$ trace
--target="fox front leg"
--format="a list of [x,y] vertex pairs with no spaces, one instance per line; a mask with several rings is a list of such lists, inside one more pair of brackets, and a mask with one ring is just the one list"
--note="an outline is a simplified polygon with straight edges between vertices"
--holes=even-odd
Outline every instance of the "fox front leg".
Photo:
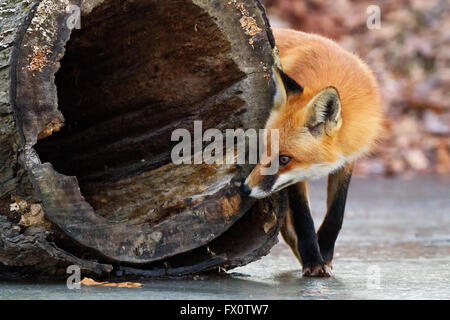
[[331,269],[332,260],[334,252],[335,242],[341,229],[343,222],[347,194],[352,174],[353,167],[353,163],[351,163],[328,175],[327,198],[327,213],[321,226],[318,231],[317,236],[321,254],[324,260]]
[[310,210],[308,194],[308,187],[307,182],[300,182],[287,188],[288,192],[290,209],[281,228],[281,232],[283,237],[291,249],[303,266],[303,275],[314,277],[327,277],[331,276],[331,271],[326,264],[321,255],[315,230],[313,221]]

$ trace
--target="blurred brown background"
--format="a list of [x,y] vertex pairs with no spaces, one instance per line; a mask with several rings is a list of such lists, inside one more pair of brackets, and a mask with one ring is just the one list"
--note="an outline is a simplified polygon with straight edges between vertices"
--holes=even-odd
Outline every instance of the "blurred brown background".
[[[408,0],[386,1],[344,0],[264,0],[272,26],[291,28],[323,35],[335,40],[348,50],[356,53],[368,63],[375,72],[379,81],[383,101],[387,116],[385,135],[372,156],[358,162],[355,174],[362,176],[378,174],[408,177],[423,173],[450,174],[450,0]],[[371,5],[378,5],[381,10],[381,29],[368,29],[366,22],[370,15],[366,9]]]

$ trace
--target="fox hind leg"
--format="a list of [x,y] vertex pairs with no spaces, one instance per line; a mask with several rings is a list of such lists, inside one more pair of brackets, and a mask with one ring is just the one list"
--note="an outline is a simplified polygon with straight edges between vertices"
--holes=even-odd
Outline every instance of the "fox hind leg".
[[280,231],[284,240],[289,246],[294,254],[301,264],[302,264],[302,260],[298,249],[298,239],[293,226],[293,221],[292,212],[289,207],[289,210],[281,225]]
[[327,198],[327,212],[323,222],[318,231],[317,236],[321,254],[326,264],[331,268],[332,261],[334,252],[335,242],[341,229],[343,222],[346,200],[353,169],[353,163],[351,163],[328,175]]

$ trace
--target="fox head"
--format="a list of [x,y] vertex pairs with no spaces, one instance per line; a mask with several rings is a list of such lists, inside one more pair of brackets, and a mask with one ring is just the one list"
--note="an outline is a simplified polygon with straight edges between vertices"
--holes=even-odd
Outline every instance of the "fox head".
[[[271,140],[268,136],[265,146],[265,151],[262,158],[271,160],[258,163],[242,185],[243,191],[256,198],[262,198],[300,181],[314,179],[327,174],[337,168],[340,157],[336,147],[337,133],[342,125],[341,108],[341,103],[338,90],[332,86],[327,86],[315,92],[305,89],[294,80],[279,69],[274,69],[273,76],[276,87],[276,93],[274,99],[274,107],[266,124],[266,128],[269,133],[274,129],[278,129],[278,150],[271,151]],[[264,169],[271,165],[274,161],[278,161],[279,165],[276,174],[264,174]]]

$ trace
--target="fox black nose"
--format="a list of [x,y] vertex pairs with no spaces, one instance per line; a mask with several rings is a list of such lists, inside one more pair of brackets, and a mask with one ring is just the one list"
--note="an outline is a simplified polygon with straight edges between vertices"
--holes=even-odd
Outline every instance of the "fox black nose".
[[251,188],[244,182],[242,182],[241,186],[241,190],[247,195],[249,195],[251,192]]

